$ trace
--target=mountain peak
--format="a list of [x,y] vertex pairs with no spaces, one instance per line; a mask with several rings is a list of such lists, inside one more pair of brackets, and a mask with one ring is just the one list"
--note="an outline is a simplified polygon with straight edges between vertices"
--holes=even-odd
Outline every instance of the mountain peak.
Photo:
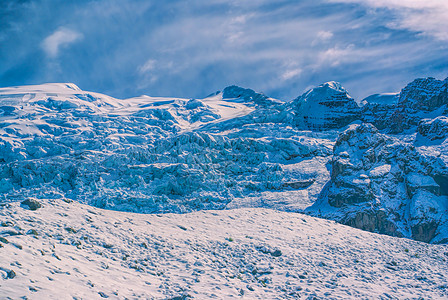
[[327,99],[333,99],[333,100],[337,98],[347,100],[347,99],[355,101],[348,93],[346,89],[338,82],[334,81],[330,81],[322,84],[307,91],[303,94],[294,100],[309,101],[321,101]]
[[341,83],[334,81],[328,81],[330,82],[326,82],[318,86],[319,89],[321,87],[331,89],[340,92],[345,93],[347,92],[345,88],[343,87]]
[[275,104],[280,104],[281,101],[271,98],[262,93],[257,92],[251,89],[241,87],[234,85],[232,85],[225,88],[222,93],[222,99],[240,99],[240,101],[247,103],[251,102],[257,105],[265,106],[269,106]]
[[246,100],[250,100],[248,99],[252,98],[257,95],[263,95],[260,93],[256,93],[254,90],[234,85],[232,85],[225,88],[224,89],[222,93],[224,99],[240,98],[244,98]]

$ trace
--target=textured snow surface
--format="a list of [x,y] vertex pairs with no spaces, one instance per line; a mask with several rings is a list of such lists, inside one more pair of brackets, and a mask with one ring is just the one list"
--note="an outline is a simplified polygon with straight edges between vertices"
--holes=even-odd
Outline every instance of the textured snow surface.
[[369,233],[333,222],[295,213],[258,208],[217,211],[202,211],[185,214],[145,215],[98,209],[75,202],[67,203],[60,199],[40,200],[42,207],[34,211],[26,209],[17,202],[0,205],[0,238],[0,287],[2,299],[99,299],[107,297],[111,299],[137,298],[154,299],[228,299],[232,298],[259,299],[444,299],[448,297],[448,246],[427,244],[410,240]]

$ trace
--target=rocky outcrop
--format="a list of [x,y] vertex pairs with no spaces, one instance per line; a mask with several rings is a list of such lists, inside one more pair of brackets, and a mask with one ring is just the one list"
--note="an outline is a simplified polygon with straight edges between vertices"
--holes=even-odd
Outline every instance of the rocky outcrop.
[[332,81],[321,85],[308,91],[293,101],[290,108],[294,116],[294,124],[298,127],[303,129],[318,130],[325,130],[341,128],[360,118],[360,109],[358,105],[354,100],[339,83]]
[[448,198],[446,194],[444,185],[448,176],[448,169],[446,163],[441,159],[433,156],[421,154],[417,148],[410,144],[405,143],[381,133],[371,124],[353,125],[339,136],[333,150],[334,156],[331,162],[331,178],[322,191],[317,202],[309,210],[318,213],[322,216],[334,219],[342,223],[365,230],[397,236],[404,236],[427,242],[438,242],[446,238],[447,233],[442,230],[446,225],[448,218],[447,210]]
[[431,117],[433,118],[448,113],[447,104],[448,106],[448,78],[442,81],[431,77],[417,79],[406,86],[400,93],[397,108],[389,118],[389,132],[394,133],[399,133],[419,124],[421,119]]
[[240,99],[241,102],[258,105],[262,107],[268,107],[272,105],[279,104],[282,102],[267,96],[262,93],[258,93],[251,89],[248,89],[233,85],[225,88],[222,93],[222,99]]
[[397,108],[398,98],[399,100],[399,94],[375,94],[366,98],[361,101],[362,108],[361,109],[361,117],[363,121],[367,123],[371,123],[380,130],[387,128],[389,125],[389,119]]
[[414,111],[422,110],[429,111],[433,111],[448,103],[448,78],[442,81],[431,77],[426,78],[420,78],[415,80],[409,84],[401,91],[398,103],[400,107]]
[[433,141],[436,140],[446,139],[448,136],[448,117],[444,116],[440,116],[434,119],[425,119],[421,120],[418,126],[418,133],[423,136]]

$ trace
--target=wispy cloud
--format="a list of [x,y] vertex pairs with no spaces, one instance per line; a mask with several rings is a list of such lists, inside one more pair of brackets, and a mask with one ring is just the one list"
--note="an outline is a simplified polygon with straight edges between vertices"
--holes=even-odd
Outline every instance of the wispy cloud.
[[355,3],[369,6],[375,8],[385,8],[395,12],[395,18],[388,21],[385,25],[393,28],[406,29],[434,37],[444,41],[448,41],[448,1],[444,0],[367,0],[330,0],[330,2],[341,3]]
[[71,30],[67,28],[61,27],[43,40],[42,45],[43,50],[45,51],[48,56],[53,57],[57,56],[61,47],[64,47],[81,39],[82,39],[83,35],[81,33]]
[[253,88],[274,97],[292,99],[302,92],[304,88],[330,80],[340,81],[356,99],[374,92],[396,91],[413,78],[420,76],[446,77],[448,50],[445,37],[448,25],[445,1],[377,0],[293,0],[271,1],[267,0],[237,1],[210,0],[172,1],[107,0],[87,1],[29,0],[28,10],[16,9],[21,18],[2,18],[13,25],[0,27],[0,38],[10,47],[0,47],[0,86],[53,81],[75,82],[82,88],[111,94],[117,97],[128,97],[141,94],[194,97],[200,97],[232,84]]

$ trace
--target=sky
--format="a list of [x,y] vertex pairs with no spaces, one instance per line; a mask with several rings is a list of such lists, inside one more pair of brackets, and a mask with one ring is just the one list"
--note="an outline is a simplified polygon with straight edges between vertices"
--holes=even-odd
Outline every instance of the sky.
[[374,93],[397,92],[415,78],[431,76],[441,79],[448,78],[448,1],[440,0],[238,0],[145,1],[141,0],[84,0],[70,1],[48,0],[0,0],[0,87],[53,82],[72,82],[84,90],[104,93],[119,98],[127,98],[140,95],[200,98],[234,84],[261,92],[272,97],[287,100],[293,99],[312,87],[331,80],[340,82],[356,100],[360,100]]

